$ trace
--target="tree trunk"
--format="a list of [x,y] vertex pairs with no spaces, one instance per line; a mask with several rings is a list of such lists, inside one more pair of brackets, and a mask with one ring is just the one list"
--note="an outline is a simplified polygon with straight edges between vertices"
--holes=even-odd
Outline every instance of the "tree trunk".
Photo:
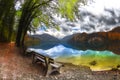
[[21,41],[23,29],[23,27],[19,25],[16,38],[16,46],[19,47],[21,46]]

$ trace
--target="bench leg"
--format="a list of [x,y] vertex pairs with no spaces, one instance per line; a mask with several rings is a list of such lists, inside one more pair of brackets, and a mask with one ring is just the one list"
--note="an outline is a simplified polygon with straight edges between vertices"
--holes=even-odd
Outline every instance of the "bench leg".
[[43,75],[46,76],[48,71],[48,69],[45,65],[45,67]]
[[49,66],[48,61],[49,60],[45,59],[45,77],[47,75]]
[[34,53],[32,56],[32,64],[34,64],[36,62],[35,55]]
[[49,73],[49,75],[53,75],[60,74],[60,68],[56,68],[51,66]]
[[60,73],[60,68],[58,68],[52,67],[52,72],[57,71]]

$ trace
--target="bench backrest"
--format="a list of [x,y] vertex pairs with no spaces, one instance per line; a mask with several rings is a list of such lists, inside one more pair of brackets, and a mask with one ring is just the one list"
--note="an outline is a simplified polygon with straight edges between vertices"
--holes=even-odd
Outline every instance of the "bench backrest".
[[54,59],[50,58],[49,59],[49,63],[54,63]]
[[48,58],[48,64],[53,63],[54,63],[54,59],[51,58],[47,56],[44,56],[44,55],[34,52],[33,54],[36,56],[41,58],[45,60],[46,57]]

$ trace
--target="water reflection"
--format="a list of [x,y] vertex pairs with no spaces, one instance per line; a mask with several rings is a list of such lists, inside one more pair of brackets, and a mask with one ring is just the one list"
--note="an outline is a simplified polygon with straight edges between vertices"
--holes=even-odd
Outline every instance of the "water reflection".
[[[116,54],[120,55],[120,41],[113,41],[115,42],[111,42],[106,45],[104,45],[100,47],[95,47],[87,46],[89,47],[84,46],[86,47],[80,46],[74,46],[74,48],[79,49],[86,50],[91,49],[92,50],[103,51],[107,50],[113,52],[115,54]],[[99,44],[98,42],[97,44]]]
[[[103,51],[93,50],[88,49],[86,50],[79,50],[68,47],[70,48],[68,48],[64,46],[59,44],[60,45],[57,45],[51,48],[46,50],[42,49],[29,48],[33,50],[34,50],[39,53],[39,52],[45,54],[46,54],[55,59],[56,59],[56,61],[64,62],[69,63],[71,63],[75,65],[83,65],[88,66],[93,70],[106,70],[110,69],[115,68],[120,65],[120,55],[117,55],[112,52],[108,50],[103,49]],[[114,49],[116,50],[117,45],[116,48],[113,44],[112,47],[113,48],[109,47],[109,49]],[[50,45],[46,45],[46,47],[48,46]],[[102,50],[101,48],[100,50]]]

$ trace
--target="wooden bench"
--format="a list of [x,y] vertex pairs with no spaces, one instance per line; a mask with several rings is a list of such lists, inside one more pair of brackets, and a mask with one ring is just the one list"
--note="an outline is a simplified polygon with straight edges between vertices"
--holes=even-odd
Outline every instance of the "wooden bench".
[[29,49],[26,49],[24,53],[25,56],[33,56],[31,55],[35,52]]
[[51,72],[48,74],[50,74],[55,71],[59,72],[60,74],[60,69],[63,65],[59,63],[54,61],[54,59],[50,58],[49,59],[49,63],[51,67]]
[[42,55],[35,52],[31,52],[33,53],[33,58],[32,62],[33,64],[39,62],[45,63],[46,59],[46,57]]
[[33,58],[32,63],[34,64],[38,62],[45,64],[46,69],[45,70],[45,75],[47,75],[48,74],[48,70],[50,66],[49,75],[50,74],[55,71],[58,71],[60,74],[60,69],[63,65],[54,61],[55,60],[47,56],[43,55],[39,53],[33,52],[32,50]]

